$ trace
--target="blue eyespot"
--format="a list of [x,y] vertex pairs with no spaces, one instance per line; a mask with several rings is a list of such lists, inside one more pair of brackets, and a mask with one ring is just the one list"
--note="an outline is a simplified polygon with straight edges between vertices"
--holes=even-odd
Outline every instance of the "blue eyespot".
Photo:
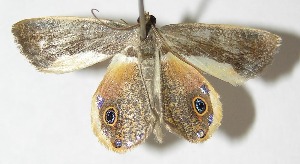
[[206,112],[207,108],[205,101],[199,97],[195,97],[197,98],[194,98],[193,105],[194,108],[198,114],[202,115]]
[[210,126],[213,121],[213,115],[209,115],[208,120],[208,126]]
[[122,145],[122,141],[120,139],[116,139],[114,142],[115,149],[116,148],[120,148]]
[[201,92],[204,94],[209,94],[209,90],[205,84],[202,84],[200,87]]
[[96,97],[96,100],[97,108],[100,109],[104,103],[104,98],[99,95]]
[[115,108],[111,107],[107,108],[107,109],[105,113],[104,118],[106,122],[106,123],[111,125],[115,123],[117,118],[117,114]]

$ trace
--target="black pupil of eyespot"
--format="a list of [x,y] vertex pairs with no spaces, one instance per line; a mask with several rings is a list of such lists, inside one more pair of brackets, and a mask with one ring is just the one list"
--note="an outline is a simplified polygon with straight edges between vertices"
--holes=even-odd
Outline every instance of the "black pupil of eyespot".
[[105,114],[106,117],[105,118],[107,123],[109,124],[113,124],[115,120],[116,117],[115,112],[113,109],[108,109],[106,112],[106,116]]
[[204,113],[206,109],[206,105],[204,101],[199,98],[198,98],[194,101],[195,107],[196,109],[199,114],[203,114]]

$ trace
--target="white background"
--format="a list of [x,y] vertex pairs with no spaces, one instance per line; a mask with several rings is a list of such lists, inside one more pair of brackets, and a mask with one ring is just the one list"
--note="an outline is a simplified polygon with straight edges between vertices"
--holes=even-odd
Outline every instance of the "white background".
[[280,53],[276,55],[273,63],[260,78],[249,80],[243,87],[235,87],[214,78],[209,79],[221,96],[221,100],[223,104],[224,116],[221,126],[211,139],[202,144],[192,144],[169,133],[165,132],[165,142],[161,145],[155,142],[152,135],[145,143],[128,153],[121,155],[109,151],[100,144],[92,132],[90,124],[90,104],[92,95],[103,77],[109,61],[101,63],[86,69],[62,75],[48,74],[37,72],[20,53],[15,44],[11,32],[11,25],[23,19],[28,18],[47,16],[80,16],[91,17],[90,9],[95,8],[99,9],[98,17],[117,20],[122,19],[134,23],[138,15],[137,0],[86,0],[82,1],[66,0],[1,0],[0,7],[0,150],[0,164],[13,164],[84,163],[92,164],[127,163],[200,163],[204,164],[211,163],[300,163],[300,85],[300,66],[299,62],[300,46],[300,0],[294,0],[167,0],[146,0],[145,5],[146,10],[155,15],[159,26],[172,23],[189,22],[221,23],[247,26],[269,30],[281,36],[283,40]]

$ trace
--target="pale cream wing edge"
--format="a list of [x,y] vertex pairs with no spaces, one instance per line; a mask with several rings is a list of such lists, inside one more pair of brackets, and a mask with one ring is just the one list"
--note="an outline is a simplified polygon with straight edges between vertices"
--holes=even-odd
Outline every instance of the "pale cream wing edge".
[[267,31],[243,27],[228,25],[219,25],[195,23],[191,23],[189,24],[178,24],[163,26],[159,30],[168,45],[175,55],[203,71],[218,78],[234,85],[238,85],[242,84],[247,80],[254,77],[262,72],[265,67],[272,62],[273,57],[278,51],[281,41],[280,37]]
[[103,19],[99,20],[92,18],[66,17],[46,17],[42,18],[35,18],[23,20],[13,25],[12,32],[15,37],[15,41],[20,49],[22,54],[40,71],[50,73],[65,73],[84,68],[107,59],[127,48],[129,44],[136,43],[135,39],[138,39],[138,28],[134,28],[126,30],[116,30],[103,25],[104,23],[110,26],[119,28],[122,27],[127,27],[128,25],[121,23]]

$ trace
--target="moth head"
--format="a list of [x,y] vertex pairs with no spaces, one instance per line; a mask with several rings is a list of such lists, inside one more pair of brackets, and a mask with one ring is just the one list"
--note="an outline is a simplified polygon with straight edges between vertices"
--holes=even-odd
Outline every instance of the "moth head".
[[[156,24],[156,19],[153,15],[149,15],[149,13],[145,13],[146,23],[147,25],[151,24],[155,26]],[[137,23],[140,23],[140,18],[138,18],[137,21]]]

